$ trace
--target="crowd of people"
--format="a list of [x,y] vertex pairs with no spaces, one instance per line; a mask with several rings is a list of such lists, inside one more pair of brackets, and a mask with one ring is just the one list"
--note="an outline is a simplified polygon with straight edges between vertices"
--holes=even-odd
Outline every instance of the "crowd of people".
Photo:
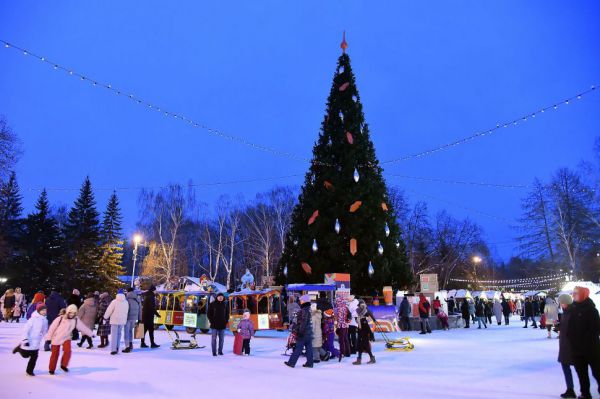
[[[101,338],[98,348],[110,347],[110,355],[133,352],[134,329],[141,332],[140,348],[148,348],[145,339],[146,333],[149,337],[151,349],[160,347],[154,340],[154,317],[159,315],[156,309],[154,285],[141,297],[131,288],[119,290],[113,299],[108,293],[90,292],[83,298],[78,290],[74,289],[66,301],[57,291],[52,291],[47,298],[43,291],[36,292],[27,310],[24,298],[19,289],[9,289],[2,297],[1,307],[4,321],[17,323],[23,314],[27,322],[21,342],[13,349],[13,353],[29,359],[26,369],[26,375],[33,376],[40,349],[51,352],[48,369],[51,375],[55,374],[60,356],[60,369],[65,372],[69,371],[68,367],[72,353],[71,342],[75,340],[80,348],[87,343],[87,349],[94,349],[93,340],[96,336]],[[15,314],[18,307],[20,313]]]
[[[18,323],[23,317],[27,320],[22,340],[12,352],[28,359],[26,374],[33,376],[40,349],[51,352],[48,368],[50,374],[55,374],[60,357],[60,370],[67,372],[72,353],[71,342],[76,340],[78,347],[94,348],[93,338],[100,337],[98,348],[110,347],[110,355],[133,352],[133,337],[141,339],[140,348],[159,348],[154,339],[154,317],[160,317],[156,308],[155,287],[151,286],[142,296],[131,288],[119,290],[113,299],[108,293],[90,292],[83,298],[76,288],[66,300],[55,290],[47,297],[41,291],[36,293],[28,307],[24,296],[19,288],[7,290],[0,300],[3,321]],[[421,293],[417,304],[421,334],[431,334],[430,315],[438,318],[443,329],[448,329],[448,314],[461,317],[468,328],[477,321],[478,329],[487,328],[494,317],[497,325],[509,325],[510,315],[519,315],[525,323],[523,327],[546,328],[549,340],[554,332],[559,340],[558,360],[563,370],[567,389],[562,398],[591,398],[588,370],[600,384],[600,317],[587,288],[576,287],[572,295],[562,294],[557,298],[527,298],[523,301],[502,298],[488,301],[484,298],[447,299],[447,315],[438,296],[431,302]],[[289,346],[293,351],[285,365],[294,368],[302,354],[307,357],[303,367],[311,368],[318,363],[335,359],[339,362],[356,354],[354,365],[362,365],[363,354],[369,357],[367,364],[377,363],[370,346],[374,338],[370,325],[378,322],[363,300],[350,295],[346,297],[338,296],[333,304],[324,292],[314,304],[310,296],[290,297],[287,309],[290,328]],[[225,296],[220,292],[209,305],[207,314],[212,330],[211,348],[213,356],[222,356],[226,329],[229,321],[229,313]],[[248,309],[236,328],[242,340],[241,354],[250,355],[250,342],[255,333]],[[412,309],[408,298],[404,297],[398,307],[398,317],[402,330],[410,330]],[[572,367],[576,372],[580,381],[581,396],[575,394]],[[148,335],[150,346],[145,343]],[[335,345],[336,336],[339,344]]]

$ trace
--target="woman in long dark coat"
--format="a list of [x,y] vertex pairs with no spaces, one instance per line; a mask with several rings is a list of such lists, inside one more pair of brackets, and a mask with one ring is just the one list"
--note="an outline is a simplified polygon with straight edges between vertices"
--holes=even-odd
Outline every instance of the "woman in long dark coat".
[[561,395],[562,398],[576,398],[572,373],[571,366],[573,364],[570,346],[568,339],[569,327],[568,329],[571,316],[571,305],[573,301],[572,297],[568,294],[561,294],[559,297],[559,304],[563,311],[559,327],[560,328],[559,343],[559,349],[558,362],[561,364],[567,388],[566,392]]
[[105,292],[100,295],[98,304],[97,309],[97,313],[98,327],[97,334],[101,339],[101,343],[97,348],[103,348],[109,345],[108,337],[110,334],[111,327],[110,326],[110,322],[104,319],[104,315],[110,303],[111,299],[108,293]]
[[366,303],[362,300],[360,300],[357,310],[358,338],[358,359],[352,364],[360,366],[361,362],[362,353],[366,353],[369,355],[370,359],[367,364],[372,364],[377,361],[372,353],[370,340],[371,330],[367,318],[371,318],[375,324],[376,321],[371,311],[367,308]]

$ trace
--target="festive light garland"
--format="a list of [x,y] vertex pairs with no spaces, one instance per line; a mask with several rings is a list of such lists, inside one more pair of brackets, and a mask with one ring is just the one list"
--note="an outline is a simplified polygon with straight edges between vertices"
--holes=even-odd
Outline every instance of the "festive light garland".
[[597,87],[593,85],[588,89],[580,92],[563,100],[524,115],[520,117],[503,123],[499,123],[493,128],[478,132],[458,140],[421,152],[409,155],[399,158],[383,162],[381,164],[392,164],[412,159],[419,158],[433,154],[471,141],[494,133],[510,126],[515,126],[519,124],[546,112],[550,110],[557,110],[560,105],[567,105],[574,100],[580,100],[584,96],[593,92]]
[[[103,83],[58,63],[53,62],[26,49],[12,44],[7,41],[0,39],[5,48],[20,51],[23,55],[32,57],[51,66],[56,70],[64,71],[69,75],[91,84],[95,87],[101,87],[109,90],[147,108],[161,113],[165,116],[180,120],[192,127],[202,129],[213,135],[251,148],[296,161],[301,161],[327,165],[295,154],[252,142],[242,137],[225,133],[220,130],[212,128],[178,113],[168,111],[133,94],[126,94],[123,90],[115,88],[109,83]],[[580,92],[562,101],[557,102],[515,119],[499,124],[493,128],[478,132],[453,142],[444,144],[429,150],[382,162],[381,165],[392,164],[433,154],[471,141],[494,133],[503,128],[514,126],[549,110],[557,110],[559,105],[568,104],[572,101],[581,99],[595,90],[597,88],[593,85],[588,89]]]
[[560,273],[551,275],[534,277],[522,278],[516,279],[494,280],[481,280],[461,279],[451,278],[450,281],[471,283],[486,284],[504,284],[538,282],[542,282],[562,279],[571,276],[571,273]]

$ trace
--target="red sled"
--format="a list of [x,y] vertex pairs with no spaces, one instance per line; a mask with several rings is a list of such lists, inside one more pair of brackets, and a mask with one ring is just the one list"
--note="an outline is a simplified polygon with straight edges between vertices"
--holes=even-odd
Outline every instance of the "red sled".
[[243,339],[239,333],[235,333],[234,336],[234,343],[233,350],[234,354],[238,355],[242,355]]

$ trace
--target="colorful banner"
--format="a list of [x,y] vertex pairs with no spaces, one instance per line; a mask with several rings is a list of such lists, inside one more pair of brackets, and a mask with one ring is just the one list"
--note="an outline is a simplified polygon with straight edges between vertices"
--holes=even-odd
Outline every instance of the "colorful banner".
[[377,320],[378,326],[376,326],[372,323],[370,323],[372,330],[374,331],[393,332],[400,331],[397,320],[396,310],[395,306],[368,306],[376,320]]

